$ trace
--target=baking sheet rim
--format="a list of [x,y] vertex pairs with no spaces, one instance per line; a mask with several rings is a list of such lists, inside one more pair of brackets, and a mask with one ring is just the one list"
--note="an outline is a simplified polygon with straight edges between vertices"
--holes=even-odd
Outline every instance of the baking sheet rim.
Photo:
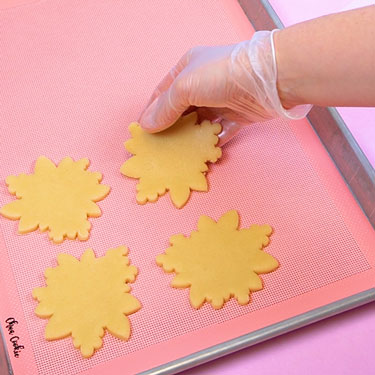
[[375,301],[375,287],[369,289],[309,311],[296,316],[243,335],[200,351],[146,371],[139,373],[139,375],[169,375],[177,373],[232,353],[297,329],[363,305]]

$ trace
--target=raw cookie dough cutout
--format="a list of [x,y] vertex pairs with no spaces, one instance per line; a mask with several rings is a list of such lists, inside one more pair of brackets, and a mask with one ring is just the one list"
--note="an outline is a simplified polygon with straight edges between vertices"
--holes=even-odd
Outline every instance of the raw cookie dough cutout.
[[69,157],[65,157],[57,166],[47,158],[42,156],[37,159],[33,174],[6,177],[9,192],[17,197],[18,199],[2,207],[0,212],[4,217],[14,220],[20,219],[18,227],[18,233],[27,233],[35,230],[39,227],[41,231],[49,230],[48,237],[56,243],[62,242],[65,238],[84,240],[88,239],[91,225],[87,217],[100,217],[101,211],[95,202],[99,201],[106,197],[110,190],[109,186],[100,184],[102,177],[100,173],[87,171],[90,162],[86,157],[75,162]]
[[170,238],[170,247],[162,254],[156,257],[156,262],[167,272],[176,272],[175,276],[171,283],[172,287],[181,288],[190,287],[190,304],[198,310],[207,300],[215,309],[221,308],[231,297],[235,297],[240,305],[246,305],[250,300],[250,292],[263,290],[263,283],[258,274],[271,272],[278,268],[279,264],[276,259],[261,249],[268,245],[272,229],[269,225],[253,225],[249,228],[239,229],[239,217],[237,211],[231,210],[222,216],[217,222],[204,215],[199,218],[198,225],[198,231],[193,231],[188,239],[181,234],[175,235]]
[[132,138],[125,142],[125,147],[133,156],[122,165],[121,172],[126,176],[139,179],[136,189],[137,191],[136,199],[139,204],[155,201],[168,190],[174,205],[178,208],[183,207],[189,198],[191,190],[202,191],[207,191],[208,187],[205,174],[208,170],[207,162],[216,162],[221,155],[221,149],[216,146],[218,142],[218,135],[221,130],[221,125],[204,120],[200,125],[197,125],[197,114],[194,112],[181,118],[171,127],[161,133],[151,134],[147,133],[136,123],[131,123],[129,127]]
[[45,330],[45,339],[50,340],[61,339],[72,335],[74,347],[80,350],[83,357],[89,358],[94,354],[94,350],[101,348],[106,328],[115,337],[127,341],[130,336],[130,323],[127,315],[134,313],[141,308],[140,302],[130,294],[130,287],[127,283],[134,282],[137,272],[137,268],[129,263],[127,256],[128,251],[127,247],[122,246],[117,248],[108,250],[105,256],[96,259],[93,250],[89,249],[85,251],[80,260],[68,254],[58,254],[58,267],[46,269],[45,274],[47,287],[33,289],[33,297],[39,301],[35,312],[38,317],[49,320]]

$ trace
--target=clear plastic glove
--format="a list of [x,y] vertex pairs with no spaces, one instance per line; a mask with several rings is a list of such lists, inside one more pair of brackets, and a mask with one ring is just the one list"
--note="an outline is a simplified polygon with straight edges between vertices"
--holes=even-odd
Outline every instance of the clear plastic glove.
[[263,121],[279,116],[295,119],[303,118],[310,109],[310,105],[297,106],[289,110],[282,108],[277,89],[277,73],[275,52],[273,42],[273,36],[274,32],[266,31],[260,31],[255,33],[251,40],[228,46],[204,47],[197,47],[188,51],[157,87],[139,121],[142,127],[149,132],[157,132],[169,127],[187,110],[197,110],[200,120],[207,119],[220,122],[223,127],[219,142],[223,144],[236,134],[242,125]]

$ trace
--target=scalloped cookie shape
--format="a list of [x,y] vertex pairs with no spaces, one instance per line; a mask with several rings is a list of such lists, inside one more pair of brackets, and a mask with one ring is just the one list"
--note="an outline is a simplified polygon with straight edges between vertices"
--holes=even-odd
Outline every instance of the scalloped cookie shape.
[[19,220],[18,233],[28,233],[39,228],[42,232],[48,230],[48,236],[54,243],[61,243],[66,237],[70,239],[88,240],[91,225],[87,217],[97,217],[101,216],[101,210],[95,202],[102,200],[107,196],[110,190],[109,186],[100,184],[102,177],[101,173],[87,171],[90,162],[86,157],[75,162],[69,157],[65,157],[57,166],[44,155],[37,159],[33,174],[6,177],[9,192],[17,197],[18,199],[0,208],[0,214],[11,220]]
[[85,250],[80,260],[68,254],[58,254],[58,266],[54,268],[49,268],[45,270],[46,287],[37,288],[33,289],[33,298],[40,301],[34,312],[38,317],[49,320],[45,330],[45,340],[58,340],[72,335],[74,347],[80,350],[83,357],[88,358],[92,356],[94,351],[102,347],[102,338],[107,330],[114,336],[125,341],[129,339],[131,331],[128,316],[141,308],[140,302],[130,294],[130,287],[127,283],[134,281],[138,271],[135,266],[130,265],[127,256],[128,250],[123,246],[108,250],[105,256],[96,259],[92,249]]
[[189,239],[180,234],[170,237],[170,247],[162,254],[156,257],[156,262],[167,272],[175,272],[176,275],[170,284],[176,288],[190,288],[190,304],[196,309],[200,308],[205,301],[211,304],[213,308],[220,309],[231,297],[235,297],[240,305],[244,305],[250,302],[250,292],[263,290],[263,283],[258,274],[273,272],[280,265],[275,258],[261,249],[268,245],[272,229],[269,225],[253,225],[249,228],[239,229],[239,217],[237,211],[231,210],[224,214],[217,222],[204,215],[199,218],[197,231],[192,232]]
[[197,124],[197,114],[194,112],[181,118],[171,127],[159,133],[151,134],[144,131],[138,123],[131,123],[129,127],[132,138],[124,143],[125,147],[133,156],[124,163],[121,168],[121,174],[140,180],[136,187],[137,192],[136,199],[139,204],[144,204],[148,202],[154,202],[168,190],[173,204],[178,208],[182,208],[188,200],[192,190],[199,191],[208,191],[208,186],[205,174],[208,170],[207,162],[216,162],[221,156],[221,149],[216,146],[218,142],[218,135],[221,130],[221,125],[207,121]]

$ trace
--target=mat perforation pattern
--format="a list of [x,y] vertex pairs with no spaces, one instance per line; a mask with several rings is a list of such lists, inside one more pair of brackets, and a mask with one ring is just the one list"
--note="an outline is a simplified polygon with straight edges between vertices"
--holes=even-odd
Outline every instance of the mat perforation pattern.
[[[17,287],[13,298],[20,299],[34,352],[25,352],[24,361],[34,357],[40,374],[67,375],[89,369],[96,365],[186,333],[262,309],[371,268],[344,220],[337,205],[321,180],[317,167],[305,151],[294,131],[295,124],[280,119],[250,126],[223,149],[223,158],[209,169],[209,193],[194,193],[185,208],[176,211],[167,196],[160,198],[157,203],[140,206],[135,202],[135,181],[121,176],[118,168],[130,156],[121,145],[128,136],[127,124],[136,119],[153,88],[167,70],[189,46],[204,44],[226,44],[249,38],[252,30],[234,1],[196,1],[193,8],[190,1],[163,1],[163,5],[145,1],[89,1],[65,2],[42,1],[2,12],[1,58],[0,171],[0,205],[12,200],[5,185],[7,175],[31,172],[37,157],[43,154],[57,162],[68,155],[74,158],[89,157],[91,163],[90,170],[104,173],[103,183],[111,186],[111,194],[99,204],[104,214],[100,218],[92,219],[92,233],[88,242],[66,241],[60,245],[51,244],[46,235],[37,232],[21,236],[17,234],[16,223],[0,218],[0,224]],[[90,246],[98,256],[103,256],[108,248],[128,245],[130,262],[139,268],[139,275],[131,290],[144,307],[130,318],[133,332],[130,341],[125,343],[107,334],[102,348],[90,359],[83,359],[73,347],[70,338],[48,343],[43,340],[45,322],[32,313],[36,305],[31,296],[32,288],[44,285],[43,271],[48,267],[55,266],[57,254],[63,252],[78,257]],[[217,220],[228,209],[238,209],[242,228],[254,223],[271,225],[274,229],[270,245],[265,249],[280,261],[280,270],[262,277],[265,289],[252,295],[252,303],[240,307],[233,299],[217,312],[207,305],[195,312],[189,305],[187,290],[172,289],[169,285],[172,275],[166,275],[155,263],[155,256],[164,251],[171,235],[178,233],[188,234],[195,228],[200,214],[206,214]],[[329,183],[335,185],[335,176]],[[312,132],[312,142],[317,142]]]

